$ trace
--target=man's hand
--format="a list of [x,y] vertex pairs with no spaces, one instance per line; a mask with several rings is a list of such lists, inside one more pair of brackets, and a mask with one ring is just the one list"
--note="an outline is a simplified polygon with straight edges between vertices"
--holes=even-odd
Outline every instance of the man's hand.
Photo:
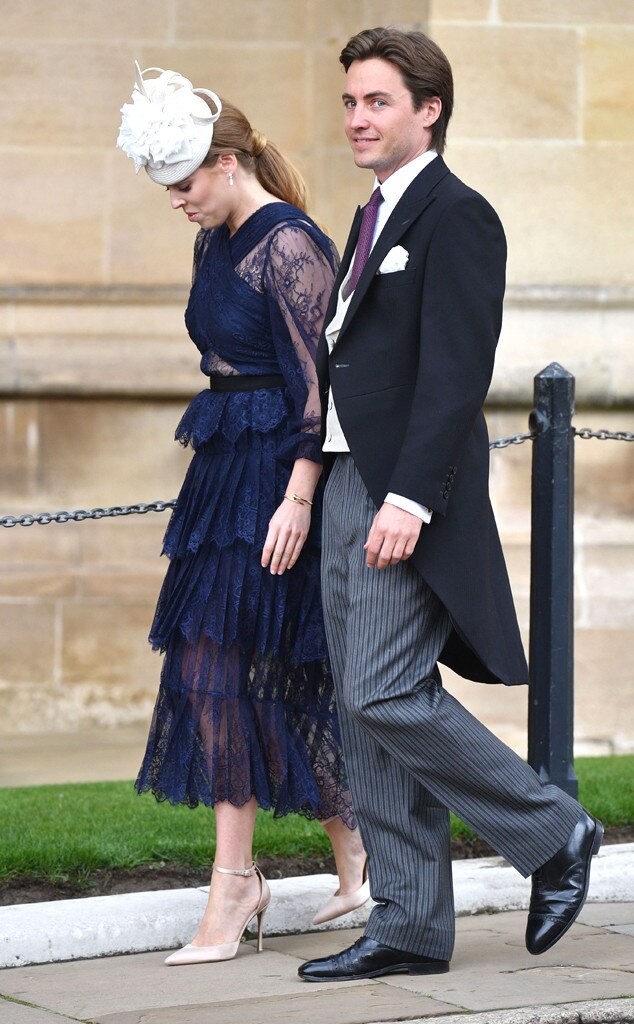
[[367,553],[366,566],[382,569],[409,558],[413,552],[424,522],[418,517],[391,504],[385,502],[375,517],[364,548]]

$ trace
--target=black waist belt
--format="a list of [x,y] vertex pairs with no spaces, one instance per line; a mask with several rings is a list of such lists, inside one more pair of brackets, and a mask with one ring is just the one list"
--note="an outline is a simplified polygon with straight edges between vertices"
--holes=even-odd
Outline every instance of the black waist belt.
[[285,377],[281,374],[259,375],[229,375],[211,374],[209,382],[211,390],[219,392],[244,392],[262,389],[270,389],[285,386]]

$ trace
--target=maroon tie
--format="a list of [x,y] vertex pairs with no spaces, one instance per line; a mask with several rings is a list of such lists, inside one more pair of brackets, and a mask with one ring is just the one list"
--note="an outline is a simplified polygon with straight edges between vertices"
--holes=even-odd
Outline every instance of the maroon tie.
[[383,200],[380,187],[376,187],[370,199],[364,208],[352,270],[347,287],[347,296],[354,291],[371,251],[379,205]]

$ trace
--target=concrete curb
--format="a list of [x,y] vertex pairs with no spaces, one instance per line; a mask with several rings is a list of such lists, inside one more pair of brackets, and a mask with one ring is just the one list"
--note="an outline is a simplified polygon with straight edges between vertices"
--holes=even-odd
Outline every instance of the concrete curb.
[[[206,903],[207,888],[199,888],[137,893],[44,903],[16,905],[0,908],[0,967],[12,967],[172,948],[185,944],[195,932]],[[501,858],[453,861],[456,914],[462,915],[527,908],[530,892],[530,880],[524,879]],[[331,875],[313,875],[270,881],[273,900],[266,919],[266,933],[275,935],[294,934],[338,928],[363,927],[371,909],[369,905],[330,924],[315,928],[310,923],[316,910],[336,888],[336,877]],[[634,901],[634,844],[606,846],[594,860],[589,901],[602,903]]]
[[[550,1004],[532,1007],[471,1014],[455,1014],[413,1019],[408,1019],[407,1024],[430,1024],[430,1019],[435,1024],[634,1024],[634,999],[626,997],[622,999],[611,999],[559,1004]],[[375,1024],[395,1024],[384,1021]]]

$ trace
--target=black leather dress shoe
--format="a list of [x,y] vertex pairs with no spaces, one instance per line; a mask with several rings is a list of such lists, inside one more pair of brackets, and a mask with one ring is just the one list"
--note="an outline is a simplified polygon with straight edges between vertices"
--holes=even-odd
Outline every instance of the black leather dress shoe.
[[330,982],[366,979],[399,972],[407,972],[411,975],[434,974],[449,972],[449,962],[422,956],[394,949],[381,944],[370,938],[362,936],[351,946],[332,956],[308,961],[299,968],[298,973],[303,980],[318,982]]
[[532,875],[532,890],[526,934],[526,947],[531,954],[537,955],[551,948],[565,933],[577,918],[586,898],[589,882],[591,858],[600,848],[604,830],[602,824],[585,812],[573,830],[565,846]]

